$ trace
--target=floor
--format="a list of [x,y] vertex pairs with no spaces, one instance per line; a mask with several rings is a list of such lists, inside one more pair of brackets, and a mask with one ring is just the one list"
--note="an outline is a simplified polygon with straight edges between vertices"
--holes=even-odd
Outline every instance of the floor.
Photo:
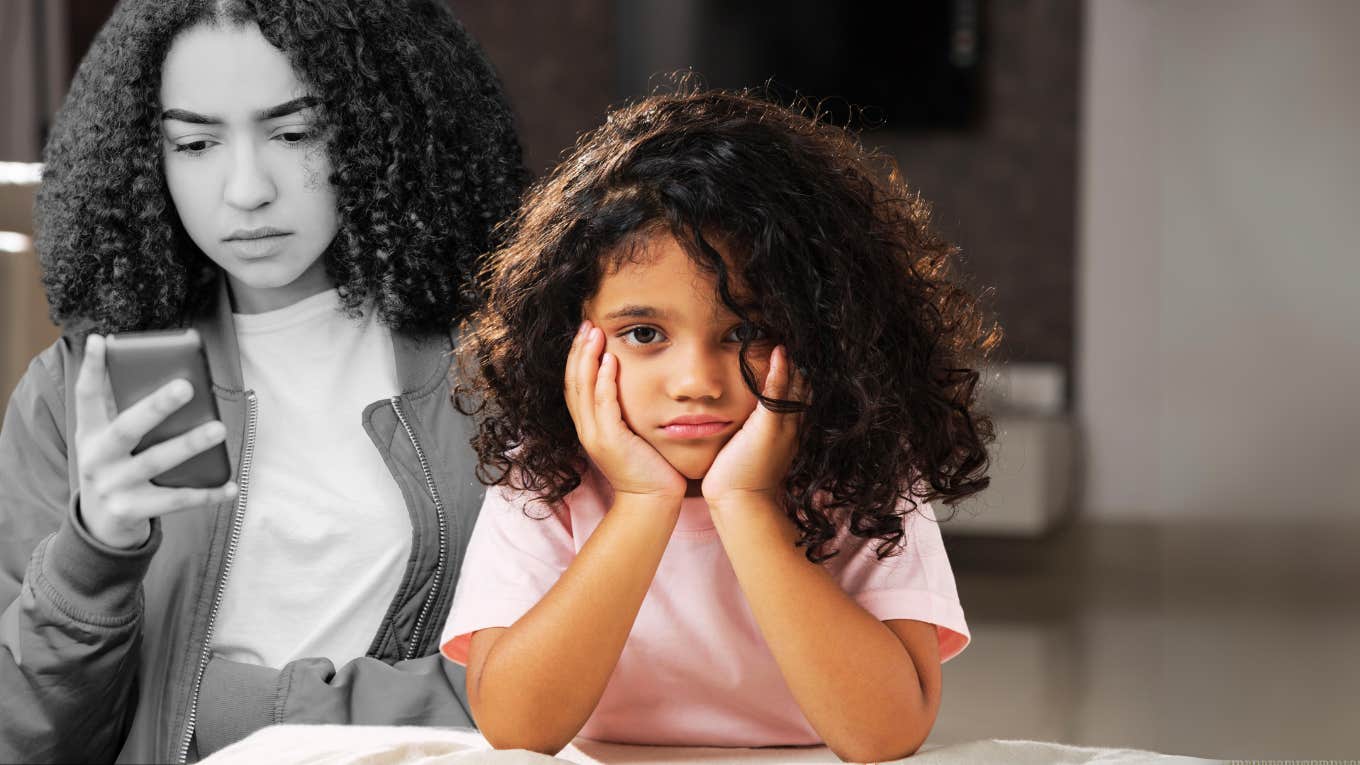
[[946,524],[946,542],[974,642],[944,668],[945,697],[930,743],[943,745],[985,738],[1020,738],[1218,758],[1342,759],[1360,757],[1360,554],[1360,526],[1270,523],[1092,524],[1072,522],[1039,541],[952,536]]

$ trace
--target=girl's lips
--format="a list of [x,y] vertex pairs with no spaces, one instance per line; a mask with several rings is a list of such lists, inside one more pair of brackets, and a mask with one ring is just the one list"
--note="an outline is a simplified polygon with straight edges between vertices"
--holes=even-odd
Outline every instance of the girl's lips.
[[701,438],[711,436],[723,432],[731,425],[731,421],[712,421],[701,423],[672,423],[664,426],[660,429],[667,435],[674,438],[683,439]]

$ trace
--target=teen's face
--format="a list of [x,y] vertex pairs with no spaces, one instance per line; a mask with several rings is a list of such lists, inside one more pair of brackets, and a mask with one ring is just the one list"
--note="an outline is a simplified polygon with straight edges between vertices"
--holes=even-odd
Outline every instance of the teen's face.
[[[658,234],[638,250],[639,257],[604,276],[595,295],[584,306],[585,317],[604,332],[607,348],[619,361],[618,394],[624,422],[688,479],[702,479],[721,448],[736,432],[756,407],[757,399],[744,384],[739,369],[741,321],[719,299],[714,277],[700,270],[671,236]],[[749,358],[758,380],[763,383],[772,347],[765,343],[752,343]]]
[[199,25],[177,35],[164,61],[160,94],[164,166],[169,191],[184,228],[198,247],[228,274],[237,311],[251,313],[280,308],[330,287],[321,256],[339,230],[336,194],[329,182],[331,170],[307,91],[284,54],[264,40],[256,24],[240,26]]

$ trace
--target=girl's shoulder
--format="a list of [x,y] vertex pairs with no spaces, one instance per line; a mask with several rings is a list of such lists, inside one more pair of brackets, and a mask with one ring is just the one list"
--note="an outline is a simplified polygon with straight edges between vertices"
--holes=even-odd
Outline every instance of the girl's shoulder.
[[585,465],[579,474],[580,484],[558,502],[545,501],[518,468],[514,468],[497,484],[488,488],[482,513],[510,514],[525,517],[533,521],[547,521],[551,519],[570,530],[574,523],[597,524],[609,507],[613,492],[607,480],[593,465]]
[[853,534],[849,521],[849,513],[844,511],[829,515],[837,530],[833,544],[838,553],[826,562],[828,569],[836,573],[848,567],[866,562],[889,568],[913,563],[918,564],[938,559],[947,560],[938,520],[930,503],[918,500],[914,503],[900,498],[895,509],[901,518],[902,534],[897,544],[887,544],[880,537],[864,537]]

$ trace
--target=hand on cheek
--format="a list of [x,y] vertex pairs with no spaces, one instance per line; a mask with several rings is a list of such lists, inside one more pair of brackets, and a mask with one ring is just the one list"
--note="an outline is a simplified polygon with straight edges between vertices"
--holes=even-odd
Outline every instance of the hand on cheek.
[[564,395],[582,446],[612,486],[615,493],[674,499],[677,503],[685,494],[687,483],[685,478],[650,444],[635,433],[623,420],[618,396],[617,377],[619,368],[617,357],[604,351],[605,341],[603,333],[589,322],[584,322],[574,340],[567,359],[564,383]]
[[[742,497],[756,496],[778,501],[784,481],[796,452],[800,415],[796,413],[780,414],[771,411],[759,402],[743,426],[721,449],[702,482],[703,495],[713,510]],[[802,381],[794,380],[784,347],[778,346],[772,352],[762,392],[766,397],[778,399],[802,399]]]

